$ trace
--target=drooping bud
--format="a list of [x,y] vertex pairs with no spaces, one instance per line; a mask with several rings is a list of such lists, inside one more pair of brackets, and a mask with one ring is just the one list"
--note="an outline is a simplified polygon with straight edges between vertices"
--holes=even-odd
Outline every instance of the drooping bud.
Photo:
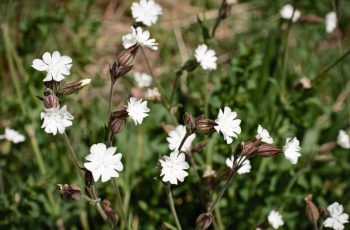
[[58,96],[57,98],[54,94],[50,94],[50,95],[44,97],[43,102],[46,109],[56,108],[59,107],[59,101]]
[[218,124],[214,121],[210,119],[205,118],[203,114],[195,119],[196,129],[197,132],[204,135],[209,135],[215,132],[216,131],[214,127]]
[[277,155],[282,152],[282,149],[281,149],[276,146],[268,144],[261,144],[258,149],[256,153],[256,155],[263,157],[269,157]]
[[243,143],[242,146],[241,154],[245,156],[249,157],[256,153],[257,152],[259,147],[261,144],[261,138],[260,140],[259,138],[252,141],[248,141],[247,143]]
[[320,217],[320,213],[316,205],[313,203],[312,198],[312,194],[308,194],[304,199],[306,203],[306,213],[309,219],[312,223],[314,223],[318,221]]
[[65,85],[58,90],[57,95],[70,95],[76,92],[77,92],[84,87],[89,84],[90,84],[91,80],[92,79],[85,79],[78,81],[65,84]]
[[109,126],[112,132],[116,134],[121,132],[122,129],[125,123],[128,116],[128,112],[126,111],[126,107],[122,107],[113,111],[111,114],[109,122]]
[[196,225],[197,229],[204,230],[208,229],[211,225],[213,221],[214,216],[213,215],[211,212],[206,212],[208,213],[203,213],[198,216],[196,220]]
[[139,47],[140,46],[136,45],[122,51],[117,57],[116,60],[110,68],[110,75],[112,83],[113,85],[117,79],[125,75],[132,69],[133,65],[131,65],[132,62],[138,50]]
[[59,190],[62,198],[65,199],[75,200],[79,200],[81,197],[81,191],[80,187],[79,187],[75,185],[70,185],[66,184],[62,185],[63,184],[57,184]]
[[105,213],[109,222],[113,224],[113,226],[115,226],[116,227],[119,221],[119,219],[117,215],[110,206],[110,201],[105,199],[105,200],[102,201],[102,206],[103,210]]
[[194,133],[196,128],[196,125],[195,120],[192,115],[186,112],[183,116],[183,120],[186,127],[186,131],[188,135],[190,135]]

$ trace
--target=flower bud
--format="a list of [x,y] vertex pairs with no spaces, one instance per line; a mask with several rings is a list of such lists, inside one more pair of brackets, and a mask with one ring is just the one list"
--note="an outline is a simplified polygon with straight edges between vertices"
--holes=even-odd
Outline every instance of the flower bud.
[[51,90],[55,93],[57,93],[61,85],[61,82],[58,82],[53,80],[51,81],[45,81],[44,83],[45,87]]
[[118,62],[120,66],[130,66],[132,62],[134,59],[139,47],[138,45],[135,45],[127,49],[122,51],[117,57],[117,62]]
[[70,95],[77,92],[84,87],[89,84],[90,84],[91,80],[92,79],[84,79],[79,81],[78,81],[65,84],[65,85],[58,90],[57,95]]
[[308,194],[304,199],[306,203],[306,212],[308,217],[310,221],[314,223],[318,221],[320,217],[320,214],[318,209],[316,205],[313,203],[312,198],[312,194]]
[[128,116],[128,114],[126,110],[126,107],[122,107],[115,110],[111,113],[109,122],[109,126],[112,132],[116,134],[121,132],[122,129],[126,121],[126,119]]
[[45,96],[43,100],[44,105],[46,109],[56,108],[59,107],[59,100],[55,95],[51,94],[52,95]]
[[217,124],[216,122],[210,119],[205,118],[203,114],[195,119],[196,127],[196,131],[201,134],[205,135],[209,135],[215,132],[215,128],[214,128]]
[[119,219],[117,215],[110,206],[110,201],[105,199],[105,200],[102,201],[102,206],[103,210],[105,213],[109,222],[113,224],[113,226],[115,226],[116,227],[119,221]]
[[195,131],[196,127],[195,120],[192,115],[186,112],[183,117],[183,120],[186,127],[186,131],[188,135],[193,134]]
[[93,183],[93,177],[92,172],[88,170],[85,168],[81,168],[84,172],[84,180],[85,184],[87,187],[91,187]]
[[263,157],[269,157],[274,156],[282,152],[283,151],[279,148],[273,145],[267,144],[261,144],[258,149],[256,153],[256,155]]
[[184,65],[175,73],[179,76],[182,75],[182,74],[184,71],[191,72],[196,69],[199,64],[195,59],[191,59],[187,61],[186,60],[186,64],[185,62]]
[[257,152],[259,147],[261,143],[261,139],[256,139],[252,141],[248,141],[247,143],[243,143],[241,147],[242,147],[241,154],[248,157],[251,156]]
[[123,128],[125,123],[126,123],[126,119],[116,119],[112,121],[111,121],[110,125],[111,131],[115,134],[117,134],[121,132],[122,128]]
[[208,229],[211,225],[213,221],[214,216],[213,215],[211,212],[206,212],[208,213],[203,213],[198,216],[196,220],[196,225],[197,229],[204,230]]
[[57,184],[59,190],[62,198],[65,199],[75,200],[79,200],[81,197],[81,191],[80,187],[79,187],[75,185],[70,185],[66,184],[62,185],[63,184]]

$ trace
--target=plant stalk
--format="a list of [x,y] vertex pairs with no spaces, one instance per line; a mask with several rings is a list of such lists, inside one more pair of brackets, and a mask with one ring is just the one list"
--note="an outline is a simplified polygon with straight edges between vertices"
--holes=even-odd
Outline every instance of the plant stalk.
[[178,218],[174,204],[174,203],[171,191],[170,185],[168,182],[165,186],[166,191],[169,203],[170,208],[173,216],[174,218],[174,220],[178,230],[182,230],[182,228]]

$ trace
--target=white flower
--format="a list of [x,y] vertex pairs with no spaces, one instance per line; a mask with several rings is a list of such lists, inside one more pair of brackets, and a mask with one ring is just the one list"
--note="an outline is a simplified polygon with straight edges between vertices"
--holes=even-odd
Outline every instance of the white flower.
[[160,100],[161,96],[161,95],[157,87],[153,87],[155,88],[148,88],[145,93],[145,98],[148,100]]
[[135,72],[134,75],[134,79],[136,82],[138,87],[142,87],[140,88],[146,87],[150,87],[152,83],[152,76],[149,75],[145,73]]
[[23,135],[15,130],[10,128],[5,128],[5,132],[4,135],[0,135],[0,139],[7,139],[7,140],[12,142],[16,144],[20,142],[26,141],[25,140],[25,139],[24,135]]
[[262,142],[269,144],[273,144],[273,140],[268,131],[265,129],[260,125],[258,125],[257,134],[257,136],[256,137],[261,139]]
[[284,19],[285,19],[289,20],[292,16],[293,15],[293,17],[292,21],[295,22],[300,18],[301,14],[301,12],[300,11],[296,9],[294,13],[294,16],[293,13],[294,7],[290,4],[286,4],[280,11],[280,16]]
[[131,7],[132,15],[136,22],[142,22],[144,25],[149,26],[156,23],[158,16],[162,14],[162,9],[160,5],[154,2],[154,0],[140,0],[139,4],[138,2],[133,2]]
[[97,182],[101,176],[102,183],[109,180],[113,177],[119,177],[119,172],[123,170],[123,165],[121,161],[122,156],[121,152],[114,155],[117,149],[116,147],[112,147],[106,148],[106,145],[102,143],[98,143],[91,146],[90,150],[90,154],[85,157],[85,160],[90,161],[85,163],[84,162],[84,167],[89,170],[92,174],[95,182]]
[[338,145],[345,149],[350,149],[350,137],[344,130],[340,130],[338,134],[337,141]]
[[278,212],[274,210],[273,210],[269,213],[268,217],[268,221],[272,226],[274,229],[278,229],[280,227],[284,225],[284,222],[282,218],[282,215]]
[[[178,150],[180,144],[186,133],[186,127],[182,125],[178,125],[176,128],[168,133],[167,142],[168,140],[169,145],[168,145],[170,150]],[[191,134],[186,140],[181,149],[181,151],[188,151],[191,147],[191,145],[193,141],[195,138],[195,134]]]
[[[238,170],[237,173],[240,174],[245,174],[250,172],[251,170],[251,165],[249,160],[247,158],[242,165]],[[226,158],[226,164],[229,168],[233,169],[234,160],[234,156],[233,155],[229,158]],[[237,163],[242,162],[244,158],[242,157],[240,157],[237,161]]]
[[344,224],[349,222],[349,215],[345,213],[343,213],[344,211],[343,206],[338,203],[339,202],[334,202],[334,203],[327,207],[328,212],[330,216],[323,222],[323,226],[332,228],[335,230],[343,230],[344,228]]
[[327,33],[331,33],[336,29],[337,23],[337,17],[335,12],[333,11],[327,14],[325,18],[326,30]]
[[144,46],[145,46],[153,50],[157,50],[158,48],[158,44],[155,39],[151,38],[150,37],[150,32],[146,30],[144,31],[143,32],[141,27],[137,27],[136,29],[133,27],[131,27],[131,33],[129,33],[125,35],[122,37],[123,45],[125,49],[129,48],[136,44],[137,44],[143,47]]
[[300,149],[300,144],[299,140],[295,137],[293,139],[289,138],[286,139],[286,142],[283,148],[284,150],[284,154],[287,160],[288,159],[292,164],[296,164],[298,160],[298,159],[301,155],[300,153],[301,147]]
[[240,126],[241,120],[239,119],[234,119],[238,116],[236,112],[232,112],[230,108],[229,107],[225,107],[223,112],[220,108],[220,110],[217,118],[215,121],[218,125],[214,127],[218,133],[221,131],[227,143],[228,144],[232,143],[233,139],[231,138],[233,137],[237,138],[237,134],[241,134],[241,130]]
[[216,63],[217,59],[215,51],[211,49],[208,49],[207,45],[203,44],[201,45],[199,45],[195,51],[195,57],[198,63],[200,63],[201,67],[205,70],[214,70],[217,68],[217,64]]
[[66,77],[63,75],[70,75],[70,70],[72,66],[72,61],[71,57],[67,56],[61,56],[61,54],[57,51],[53,51],[52,55],[48,52],[44,52],[42,59],[35,59],[32,64],[33,68],[39,71],[45,71],[48,73],[47,74],[43,81],[49,81],[53,80],[56,81],[60,81],[64,79]]
[[62,108],[57,107],[44,110],[46,111],[41,113],[41,119],[44,119],[43,123],[41,127],[41,128],[45,128],[45,132],[47,133],[51,133],[56,136],[58,130],[59,134],[63,134],[66,128],[72,125],[72,121],[74,117],[67,111],[67,107],[63,106]]
[[129,100],[127,108],[128,115],[134,120],[135,125],[140,124],[142,124],[143,119],[149,115],[148,112],[150,112],[150,110],[147,106],[147,101],[143,101],[142,103],[142,99],[138,100],[136,98],[132,97]]
[[185,177],[189,174],[185,171],[185,170],[189,168],[189,164],[185,161],[185,157],[184,153],[178,153],[178,151],[175,151],[170,154],[170,157],[165,156],[164,155],[160,161],[160,163],[162,168],[161,172],[161,176],[163,176],[162,180],[165,182],[169,182],[172,184],[177,184],[177,179],[181,182],[183,182]]

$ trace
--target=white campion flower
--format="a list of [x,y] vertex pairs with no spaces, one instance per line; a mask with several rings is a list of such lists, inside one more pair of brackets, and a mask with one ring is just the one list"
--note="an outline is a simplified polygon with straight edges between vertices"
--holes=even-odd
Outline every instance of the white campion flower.
[[217,59],[215,51],[211,49],[208,49],[208,46],[205,44],[200,44],[195,51],[195,57],[197,61],[201,66],[204,70],[215,70],[217,67],[217,62],[216,64]]
[[256,137],[261,139],[262,142],[269,144],[273,144],[273,140],[268,131],[265,129],[260,125],[258,125],[257,134],[257,136]]
[[5,132],[4,135],[0,135],[0,139],[5,139],[12,142],[16,144],[22,142],[26,141],[25,140],[25,136],[13,129],[9,128],[5,128]]
[[337,137],[337,141],[338,145],[345,149],[350,149],[350,137],[344,130],[340,130]]
[[[247,158],[242,165],[238,170],[237,173],[240,174],[245,174],[250,172],[251,170],[251,165],[249,160]],[[231,168],[232,170],[233,168],[234,161],[235,159],[233,155],[232,154],[230,158],[226,158],[226,163],[227,167]],[[240,157],[237,161],[237,163],[241,161],[243,161],[243,157]]]
[[152,84],[152,76],[149,75],[145,73],[135,72],[134,75],[134,79],[137,84],[138,87],[142,88],[146,87],[150,87]]
[[[169,132],[168,135],[167,140],[169,144],[168,146],[171,151],[178,150],[179,147],[182,140],[186,134],[186,127],[182,125],[178,125],[175,129]],[[188,151],[191,147],[191,145],[196,136],[195,134],[191,134],[186,140],[183,145],[181,149],[181,151]]]
[[88,162],[84,163],[84,167],[89,170],[92,174],[95,182],[97,182],[101,176],[101,182],[105,182],[109,180],[113,177],[119,177],[119,172],[123,171],[123,165],[121,161],[122,155],[121,153],[113,154],[117,151],[117,147],[111,147],[107,148],[105,144],[99,143],[91,146],[90,150],[90,154],[85,157]]
[[345,229],[344,224],[349,222],[349,215],[345,213],[344,212],[343,205],[339,204],[338,202],[334,202],[334,203],[328,206],[327,208],[329,216],[323,223],[324,226],[327,227],[333,228],[335,230],[341,230]]
[[332,11],[333,12],[329,12],[325,17],[325,21],[326,31],[327,33],[331,33],[336,29],[337,23],[337,17],[336,12]]
[[285,19],[289,20],[292,16],[293,15],[293,17],[292,21],[295,22],[300,18],[301,14],[301,12],[300,11],[296,9],[294,13],[294,16],[293,13],[294,7],[290,4],[286,4],[285,7],[284,5],[280,11],[280,16],[284,19]]
[[300,153],[301,147],[300,149],[300,144],[299,140],[295,137],[293,138],[288,138],[287,137],[286,142],[283,148],[284,152],[284,154],[287,160],[289,160],[292,164],[296,164],[298,160],[298,159],[301,155]]
[[189,169],[189,165],[186,161],[184,152],[179,154],[178,150],[177,151],[171,152],[170,157],[166,156],[163,156],[159,161],[162,167],[160,176],[163,176],[162,180],[165,182],[169,182],[172,184],[176,184],[179,182],[177,181],[183,182],[185,178],[189,174],[184,170]]
[[158,44],[154,38],[150,38],[150,32],[146,30],[144,31],[143,32],[141,27],[137,27],[136,29],[133,27],[131,27],[131,32],[123,36],[122,39],[124,48],[127,49],[137,44],[143,47],[145,46],[153,50],[157,50],[158,48]]
[[70,75],[70,70],[72,66],[72,61],[71,57],[67,56],[61,56],[61,55],[58,51],[54,51],[51,56],[50,52],[45,52],[42,57],[42,61],[41,59],[37,59],[33,60],[32,67],[37,70],[40,71],[46,71],[47,73],[46,77],[42,80],[45,81],[49,81],[53,80],[58,82],[64,79],[66,74],[66,76]]
[[149,26],[156,23],[159,15],[162,15],[162,7],[158,4],[153,1],[155,0],[141,0],[138,2],[133,2],[131,7],[132,15],[136,22],[142,22],[144,25]]
[[151,111],[150,110],[147,106],[147,101],[143,101],[142,103],[142,99],[138,100],[136,98],[132,97],[129,100],[128,105],[126,110],[128,113],[128,114],[133,120],[135,124],[135,125],[140,124],[142,124],[144,118],[148,116],[149,114],[147,113]]
[[284,225],[284,222],[282,218],[282,215],[278,212],[274,210],[273,210],[269,213],[268,217],[268,221],[270,224],[274,229],[278,229],[280,227]]
[[41,128],[45,128],[45,132],[47,133],[51,133],[56,136],[57,132],[57,130],[60,134],[64,133],[66,128],[72,125],[72,121],[74,117],[67,111],[67,108],[68,107],[64,106],[60,108],[58,107],[54,107],[49,109],[45,109],[45,112],[41,112],[41,119],[44,119],[43,123],[41,127]]
[[226,140],[227,144],[231,144],[233,140],[232,137],[238,138],[237,137],[237,135],[241,133],[241,129],[240,126],[241,120],[239,119],[234,119],[237,117],[237,113],[232,111],[229,107],[225,107],[224,110],[219,109],[219,113],[217,118],[215,121],[218,125],[214,127],[218,133],[220,132],[224,135],[224,140]]

